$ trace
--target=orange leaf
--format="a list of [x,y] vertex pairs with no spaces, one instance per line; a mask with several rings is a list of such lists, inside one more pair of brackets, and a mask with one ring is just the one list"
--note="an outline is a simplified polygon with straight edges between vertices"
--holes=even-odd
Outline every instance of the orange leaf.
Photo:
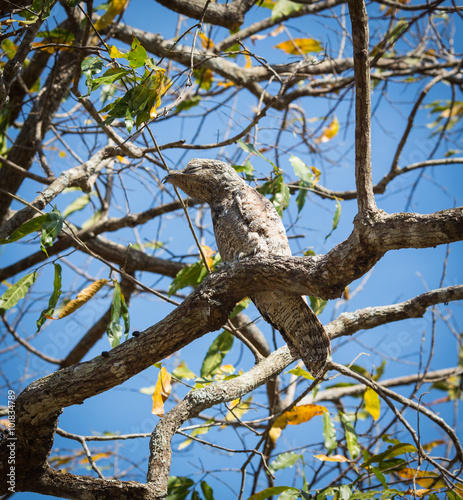
[[318,143],[323,143],[327,142],[336,136],[339,130],[339,122],[336,116],[335,116],[330,124],[323,131],[320,137],[316,139],[317,144]]
[[170,395],[171,391],[171,375],[167,371],[165,367],[162,367],[160,372],[158,378],[152,398],[153,400],[153,404],[152,413],[158,416],[162,417],[164,414],[164,403]]
[[300,55],[301,53],[306,54],[310,52],[314,52],[317,53],[323,50],[321,43],[317,40],[310,38],[297,38],[285,41],[280,43],[274,47],[284,51],[289,54]]
[[315,416],[320,415],[328,411],[325,407],[319,405],[311,404],[297,406],[286,412],[278,418],[273,425],[273,427],[279,427],[283,429],[288,425],[297,425],[301,423],[307,422]]
[[70,301],[66,305],[59,313],[58,318],[51,318],[54,319],[61,319],[69,315],[81,307],[87,302],[109,281],[105,279],[101,279],[96,281],[81,291],[78,295],[76,299]]
[[312,455],[316,458],[321,461],[338,462],[349,462],[350,460],[345,457],[341,455],[337,455],[329,456],[322,454],[318,454],[320,455]]

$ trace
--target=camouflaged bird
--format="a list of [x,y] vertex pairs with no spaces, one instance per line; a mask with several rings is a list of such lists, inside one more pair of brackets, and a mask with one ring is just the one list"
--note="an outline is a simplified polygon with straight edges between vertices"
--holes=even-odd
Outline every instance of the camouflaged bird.
[[[210,205],[215,237],[222,260],[226,263],[234,262],[249,256],[292,256],[285,230],[281,220],[272,203],[245,182],[228,163],[210,159],[192,159],[183,170],[170,172],[164,180],[179,188],[191,197]],[[275,290],[255,293],[251,298],[264,319],[280,332],[294,357],[300,357],[311,374],[316,377],[322,374],[330,351],[330,343],[329,338],[322,325],[303,297],[296,293]]]

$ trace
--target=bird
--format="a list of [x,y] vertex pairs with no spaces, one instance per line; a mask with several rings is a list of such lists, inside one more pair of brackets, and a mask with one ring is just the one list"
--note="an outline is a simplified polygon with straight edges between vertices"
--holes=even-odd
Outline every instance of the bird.
[[[284,226],[281,219],[272,203],[240,177],[233,167],[226,162],[214,159],[192,159],[183,170],[171,170],[163,180],[179,188],[190,197],[210,206],[214,232],[218,250],[224,263],[233,263],[252,256],[291,256],[292,254]],[[305,298],[297,293],[277,290],[252,293],[250,297],[264,319],[280,332],[294,358],[301,358],[307,369],[315,378],[324,375],[327,358],[331,354],[329,337],[320,321],[310,308]]]

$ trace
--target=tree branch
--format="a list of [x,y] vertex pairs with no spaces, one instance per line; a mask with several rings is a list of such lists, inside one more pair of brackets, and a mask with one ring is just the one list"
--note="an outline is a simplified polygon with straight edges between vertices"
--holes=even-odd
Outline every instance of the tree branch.
[[352,29],[354,61],[356,115],[355,136],[355,176],[356,180],[358,209],[361,217],[365,216],[377,210],[374,198],[371,165],[371,109],[370,86],[369,43],[369,32],[367,11],[363,0],[348,0],[349,12],[352,24]]

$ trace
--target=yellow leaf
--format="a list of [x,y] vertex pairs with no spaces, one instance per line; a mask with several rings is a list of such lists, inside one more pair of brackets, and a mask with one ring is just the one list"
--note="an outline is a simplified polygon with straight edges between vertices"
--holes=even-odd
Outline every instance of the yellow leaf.
[[87,302],[109,281],[105,279],[101,279],[96,281],[84,289],[78,294],[76,299],[70,301],[66,305],[60,312],[57,318],[52,319],[61,319],[69,315],[81,307]]
[[320,178],[321,174],[321,171],[315,167],[314,166],[310,166],[311,170],[314,176],[314,184],[318,182]]
[[187,447],[191,444],[193,440],[189,438],[186,439],[186,440],[180,443],[177,449],[179,451]]
[[440,445],[445,444],[448,442],[442,439],[438,439],[431,442],[427,443],[423,445],[423,450],[427,451],[431,451],[434,448]]
[[171,375],[167,371],[165,367],[162,367],[160,372],[158,378],[152,398],[153,400],[153,404],[152,413],[158,416],[162,417],[164,414],[164,403],[170,395],[171,391]]
[[239,398],[235,400],[230,404],[229,410],[233,410],[228,412],[225,418],[226,421],[231,422],[241,418],[247,411],[249,411],[250,404],[252,400],[252,396],[241,402]]
[[372,416],[374,420],[378,419],[380,415],[380,400],[378,394],[374,390],[369,387],[367,387],[364,392],[365,408],[367,411]]
[[335,455],[329,456],[322,454],[318,454],[320,455],[312,455],[316,458],[321,461],[338,462],[349,462],[350,460],[345,457],[341,455]]
[[244,68],[248,68],[252,67],[252,62],[251,57],[247,54],[245,54],[246,63],[244,67]]
[[65,158],[64,157],[66,156],[66,152],[64,151],[60,151],[59,153],[59,157]]
[[202,45],[204,49],[209,49],[213,47],[214,45],[211,39],[207,37],[204,33],[200,33],[199,36],[201,40]]
[[399,477],[412,480],[414,479],[417,484],[425,488],[430,488],[434,489],[445,488],[446,484],[443,480],[439,479],[440,475],[434,472],[424,471],[419,471],[415,469],[409,468],[404,468],[397,471],[396,473]]
[[226,88],[236,85],[233,82],[229,81],[227,82],[220,82],[216,85]]
[[130,164],[130,161],[126,158],[122,156],[118,155],[116,157],[118,161],[122,164],[126,164],[126,165]]
[[320,137],[316,139],[317,144],[318,143],[323,143],[327,142],[336,136],[339,130],[339,122],[336,116],[335,116],[330,124],[323,131]]
[[129,0],[111,0],[110,4],[106,12],[96,21],[94,25],[95,29],[100,30],[104,29],[112,23],[116,16],[122,13],[125,7]]
[[[92,456],[93,461],[95,462],[102,459],[108,458],[112,456],[112,453],[110,452],[103,452],[101,453],[100,453],[93,455]],[[87,463],[88,461],[87,457],[80,459],[79,463]]]
[[280,43],[274,47],[284,51],[289,54],[300,55],[301,53],[306,54],[310,52],[315,52],[317,53],[323,50],[321,43],[317,40],[310,38],[297,38],[285,41]]
[[123,58],[127,55],[119,50],[118,48],[113,45],[112,45],[109,50],[109,54],[112,59],[121,58]]
[[273,443],[275,443],[278,438],[280,437],[282,429],[278,427],[272,427],[269,432],[269,436]]
[[203,251],[205,257],[209,267],[211,267],[213,264],[213,256],[216,252],[206,245],[202,245],[201,247]]

